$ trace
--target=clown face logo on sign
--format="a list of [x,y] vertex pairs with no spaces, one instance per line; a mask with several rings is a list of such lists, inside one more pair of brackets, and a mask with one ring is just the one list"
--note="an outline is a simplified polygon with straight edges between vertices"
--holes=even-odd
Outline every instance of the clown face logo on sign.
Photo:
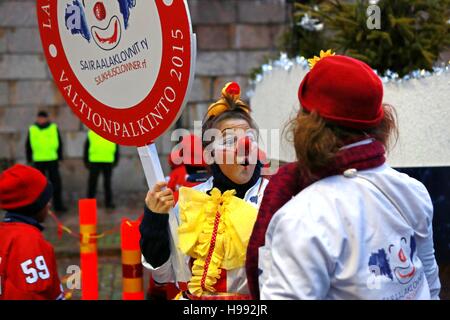
[[185,103],[193,75],[193,36],[186,1],[182,0],[37,0],[37,10],[43,47],[51,70],[58,87],[75,114],[90,128],[108,140],[125,145],[143,146],[152,142],[169,128],[181,112],[182,107]]
[[[58,1],[58,10],[64,18],[59,24],[63,45],[70,64],[74,66],[73,71],[84,87],[93,93],[96,98],[113,108],[122,109],[132,107],[144,99],[148,94],[148,90],[156,81],[161,63],[162,53],[162,38],[161,25],[155,1],[140,1],[139,5],[133,0],[109,0],[105,1],[87,0],[70,0],[68,1]],[[129,94],[124,95],[124,78],[129,86],[127,90]],[[138,10],[148,11],[148,15],[138,14]],[[119,92],[123,94],[114,94]]]
[[84,0],[74,0],[71,4],[67,4],[65,18],[66,27],[73,34],[79,34],[89,42],[92,40],[103,50],[112,50],[118,45],[121,39],[122,32],[128,28],[132,8],[136,7],[136,0],[110,0],[106,1]]

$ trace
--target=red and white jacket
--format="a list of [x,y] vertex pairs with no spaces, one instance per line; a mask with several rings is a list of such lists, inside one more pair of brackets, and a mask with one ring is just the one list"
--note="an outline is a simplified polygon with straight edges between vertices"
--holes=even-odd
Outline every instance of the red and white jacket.
[[0,300],[59,300],[64,298],[62,287],[58,275],[56,261],[53,248],[44,238],[40,230],[35,226],[22,222],[0,222]]

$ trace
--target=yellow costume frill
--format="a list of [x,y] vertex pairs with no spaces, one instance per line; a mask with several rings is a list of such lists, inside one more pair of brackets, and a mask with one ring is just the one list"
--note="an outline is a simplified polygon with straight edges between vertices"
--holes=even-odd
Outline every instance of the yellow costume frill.
[[243,200],[234,196],[235,191],[233,190],[222,193],[216,188],[211,191],[211,195],[189,188],[181,187],[179,193],[179,210],[181,223],[178,230],[179,238],[179,249],[185,254],[195,259],[192,269],[192,277],[188,287],[190,293],[196,296],[200,296],[206,291],[211,293],[215,292],[214,286],[220,277],[220,269],[229,270],[239,268],[244,266],[249,239],[257,216],[257,209]]

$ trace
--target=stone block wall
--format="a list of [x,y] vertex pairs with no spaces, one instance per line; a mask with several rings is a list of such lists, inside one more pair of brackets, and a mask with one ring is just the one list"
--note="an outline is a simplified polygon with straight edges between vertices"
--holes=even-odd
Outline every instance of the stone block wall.
[[[36,113],[42,109],[48,111],[61,128],[64,141],[64,161],[61,165],[66,199],[76,199],[85,195],[87,180],[87,172],[81,160],[86,131],[84,127],[72,113],[55,86],[43,55],[38,31],[35,8],[35,0],[0,0],[0,169],[16,162],[25,162],[24,145],[28,127],[34,121]],[[185,128],[192,128],[195,120],[201,120],[208,105],[219,96],[222,86],[227,82],[232,80],[240,82],[245,92],[248,84],[248,75],[252,69],[262,64],[265,58],[277,52],[278,38],[287,27],[289,18],[289,7],[284,0],[188,0],[195,34],[197,34],[198,49],[196,75],[189,102],[178,124]],[[114,174],[115,189],[122,194],[145,191],[146,187],[142,169],[135,148],[121,148],[122,160]],[[167,174],[168,170],[166,159],[173,145],[169,132],[157,142],[163,167]]]

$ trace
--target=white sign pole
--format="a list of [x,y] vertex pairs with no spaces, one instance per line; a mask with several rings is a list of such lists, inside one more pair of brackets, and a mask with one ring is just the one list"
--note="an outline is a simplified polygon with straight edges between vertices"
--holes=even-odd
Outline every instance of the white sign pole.
[[[178,241],[178,229],[179,223],[173,208],[169,212],[169,225],[171,253],[171,262],[173,267],[177,282],[188,282],[190,279],[190,272],[187,264],[183,256],[177,247]],[[165,180],[155,143],[140,148],[139,146],[138,151],[149,188],[152,188],[158,182],[165,181]]]

